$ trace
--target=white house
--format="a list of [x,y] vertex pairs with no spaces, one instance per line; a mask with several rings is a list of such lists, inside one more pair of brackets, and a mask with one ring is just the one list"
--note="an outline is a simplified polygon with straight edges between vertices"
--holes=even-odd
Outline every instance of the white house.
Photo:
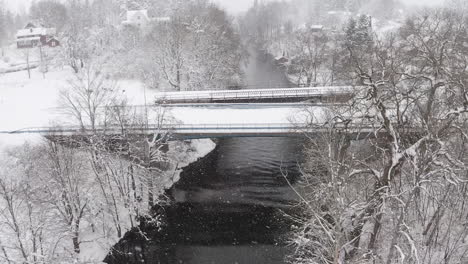
[[125,26],[131,26],[136,27],[141,29],[146,27],[151,23],[166,23],[170,21],[172,19],[169,17],[160,17],[150,18],[148,15],[148,11],[146,10],[130,10],[132,11],[127,11],[127,15],[126,20],[121,23]]
[[128,12],[127,10],[126,20],[122,22],[123,25],[128,26],[132,26],[140,28],[144,28],[145,27],[149,24],[150,20],[148,16],[148,11],[146,10],[129,10]]

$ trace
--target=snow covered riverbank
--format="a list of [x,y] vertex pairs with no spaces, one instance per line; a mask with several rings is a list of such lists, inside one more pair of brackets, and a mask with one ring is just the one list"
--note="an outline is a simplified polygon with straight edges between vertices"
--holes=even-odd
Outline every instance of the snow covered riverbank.
[[[169,155],[174,159],[172,168],[167,171],[162,178],[158,178],[159,180],[156,185],[156,195],[159,196],[167,189],[171,188],[175,183],[179,181],[183,168],[187,166],[210,153],[215,148],[216,144],[211,139],[201,139],[199,140],[193,140],[189,142],[170,142],[169,151]],[[80,254],[80,261],[83,263],[99,263],[109,254],[110,250],[121,238],[116,236],[106,237],[99,233],[94,233],[88,228],[86,232],[83,235],[83,240],[90,241],[82,245],[82,251]],[[123,226],[123,235],[131,229],[131,223],[127,220]],[[126,212],[126,208],[120,208],[119,211]]]
[[[12,131],[28,127],[35,127],[73,124],[72,120],[61,112],[59,99],[61,90],[69,88],[70,82],[74,77],[72,70],[66,67],[62,69],[55,69],[44,76],[36,70],[32,70],[32,76],[30,80],[25,72],[15,72],[0,75],[0,131]],[[80,263],[101,263],[113,245],[121,238],[117,236],[115,217],[119,216],[118,224],[121,229],[121,234],[125,234],[135,224],[132,208],[125,201],[125,197],[116,203],[115,210],[109,207],[96,182],[96,176],[90,168],[88,154],[78,152],[77,154],[86,170],[80,170],[80,179],[89,189],[81,198],[90,202],[89,215],[83,218],[80,225],[80,244],[81,252],[76,257],[73,253],[74,249],[67,232],[61,233],[61,229],[57,228],[48,233],[49,240],[44,243],[57,240],[55,258],[66,260],[74,259]],[[168,154],[171,166],[163,175],[156,175],[152,176],[151,171],[143,172],[154,178],[155,197],[178,181],[182,168],[203,157],[215,148],[215,144],[209,139],[201,140],[170,142]],[[24,186],[24,181],[28,181],[22,168],[16,169],[15,161],[17,153],[28,148],[23,145],[28,142],[32,149],[46,140],[40,134],[10,134],[2,133],[0,137],[0,153],[10,156],[0,160],[0,179],[5,179],[9,183],[13,174],[18,179],[17,186]],[[126,98],[129,104],[142,105],[146,103],[150,103],[155,91],[146,89],[141,82],[134,80],[119,80],[116,87],[117,92]],[[0,222],[0,250],[3,243],[7,242],[13,245],[16,243],[15,233],[1,223],[8,222],[8,215],[4,215]],[[125,171],[128,167],[128,161],[120,161],[114,157],[106,157],[117,172],[122,177],[127,177]],[[53,209],[38,207],[37,210],[43,210],[52,214]],[[117,186],[109,183],[109,189],[118,190]],[[25,213],[22,207],[17,207],[19,215]],[[37,166],[46,166],[42,161],[30,161],[37,162]],[[53,227],[56,220],[50,219],[50,223]],[[10,253],[10,258],[16,258],[15,253]],[[5,204],[0,202],[0,208],[4,208]],[[148,204],[144,200],[141,204]]]

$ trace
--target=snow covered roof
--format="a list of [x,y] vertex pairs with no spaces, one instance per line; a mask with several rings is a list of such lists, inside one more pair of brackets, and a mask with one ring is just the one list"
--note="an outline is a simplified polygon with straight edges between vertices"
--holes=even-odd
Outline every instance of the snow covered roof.
[[28,22],[24,28],[24,29],[37,28],[43,28],[45,27],[43,23],[39,21],[31,21],[29,22]]
[[34,36],[38,36],[38,35],[42,36],[49,35],[51,36],[56,34],[56,30],[55,28],[51,28],[39,27],[37,28],[29,28],[18,30],[18,31],[16,35],[17,38],[24,38]]
[[347,11],[341,11],[331,10],[333,11],[328,11],[327,14],[330,15],[341,15],[350,16],[351,14],[351,12]]
[[17,34],[15,35],[19,38],[20,37],[28,37],[32,35],[45,35],[46,33],[46,32],[45,28],[27,28],[29,29],[24,29],[18,30]]
[[311,25],[309,28],[313,30],[323,30],[324,28],[324,26],[322,25]]
[[171,20],[171,18],[169,17],[158,17],[151,19],[156,22],[167,22]]
[[17,40],[17,42],[26,41],[31,41],[40,40],[40,37],[23,37],[25,38],[21,38]]
[[123,22],[126,24],[132,24],[145,23],[149,21],[148,12],[147,10],[130,10],[128,11],[127,12],[127,17],[126,21]]
[[300,24],[299,27],[298,25],[296,29],[299,30],[303,30],[307,29],[307,24],[306,23],[302,23],[304,24]]

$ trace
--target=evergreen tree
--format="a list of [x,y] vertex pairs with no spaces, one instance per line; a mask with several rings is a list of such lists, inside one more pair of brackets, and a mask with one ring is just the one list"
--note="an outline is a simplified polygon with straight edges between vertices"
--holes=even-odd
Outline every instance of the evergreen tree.
[[360,15],[357,20],[351,18],[345,31],[346,35],[346,44],[348,48],[357,49],[366,49],[370,45],[372,41],[371,30],[371,17],[364,15]]

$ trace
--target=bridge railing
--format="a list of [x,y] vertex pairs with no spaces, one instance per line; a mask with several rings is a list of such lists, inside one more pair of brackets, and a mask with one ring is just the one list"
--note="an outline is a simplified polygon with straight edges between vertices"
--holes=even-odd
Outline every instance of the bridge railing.
[[272,129],[281,129],[286,130],[296,128],[298,127],[288,123],[234,123],[230,124],[165,124],[161,125],[153,124],[133,126],[124,127],[116,125],[98,126],[93,129],[89,127],[83,128],[80,126],[45,127],[33,127],[12,131],[3,131],[2,133],[16,134],[39,133],[59,133],[102,132],[119,130],[132,131],[167,131],[176,132],[206,130],[227,130],[244,129],[248,130],[255,129],[261,129],[265,130]]
[[124,133],[135,134],[142,133],[144,134],[159,133],[188,134],[216,133],[256,132],[263,133],[271,132],[294,133],[325,131],[332,129],[352,131],[356,132],[360,131],[367,132],[375,131],[376,127],[371,124],[335,124],[332,128],[325,124],[321,124],[317,123],[312,125],[304,123],[303,124],[281,123],[249,123],[215,124],[182,124],[167,124],[161,125],[153,124],[124,127],[116,125],[99,126],[94,129],[88,128],[83,129],[82,127],[78,126],[50,127],[36,127],[26,128],[14,131],[0,131],[0,133],[17,134],[92,134],[96,133],[105,134],[120,134]]
[[356,87],[349,86],[337,87],[320,87],[298,88],[263,89],[251,90],[236,90],[214,91],[200,91],[178,92],[174,92],[160,93],[156,95],[156,101],[160,103],[175,101],[179,102],[196,101],[237,100],[247,99],[268,98],[288,98],[307,97],[328,96],[332,95],[336,96],[343,95],[349,95],[353,93]]

